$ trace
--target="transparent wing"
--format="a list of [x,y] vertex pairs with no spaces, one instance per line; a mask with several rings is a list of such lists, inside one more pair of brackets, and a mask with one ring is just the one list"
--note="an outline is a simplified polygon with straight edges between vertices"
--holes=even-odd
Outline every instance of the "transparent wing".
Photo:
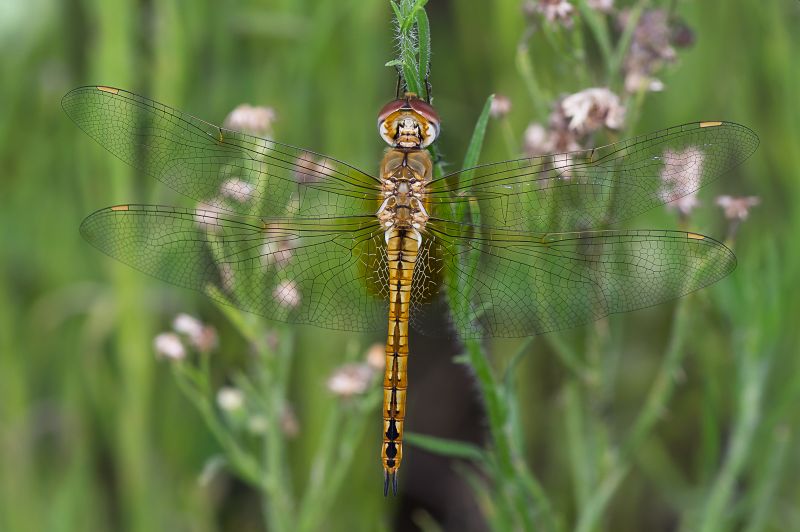
[[656,206],[673,201],[692,193],[744,161],[758,146],[758,137],[748,127],[728,122],[697,122],[670,128],[590,150],[495,163],[460,171],[434,181],[430,186],[431,215],[452,221],[454,205],[475,201],[480,209],[480,223],[486,226],[536,232],[584,230],[626,220]]
[[87,134],[120,159],[166,184],[178,192],[210,207],[252,216],[350,216],[373,212],[379,195],[377,179],[346,164],[322,155],[239,132],[224,129],[154,101],[120,89],[100,86],[75,88],[63,97],[62,106],[68,116]]
[[428,226],[438,256],[442,257],[450,308],[467,308],[469,312],[453,313],[455,330],[463,337],[519,337],[577,326],[608,315],[648,307],[679,297],[717,281],[735,269],[736,259],[732,252],[721,243],[699,234],[664,230],[605,231],[542,234],[536,235],[438,222]]
[[139,270],[175,285],[204,292],[213,298],[274,320],[351,331],[384,330],[388,319],[387,305],[388,270],[382,233],[374,217],[318,219],[279,219],[265,220],[204,210],[191,210],[149,205],[121,205],[100,210],[86,218],[81,226],[81,232],[88,241],[107,254]]

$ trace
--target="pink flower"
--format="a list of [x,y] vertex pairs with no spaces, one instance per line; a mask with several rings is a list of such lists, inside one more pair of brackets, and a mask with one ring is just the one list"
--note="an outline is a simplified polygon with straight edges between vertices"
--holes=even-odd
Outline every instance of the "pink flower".
[[568,96],[562,100],[561,105],[564,114],[569,120],[569,128],[582,136],[597,130],[604,126],[610,129],[619,129],[623,126],[625,117],[625,108],[621,103],[619,97],[607,88],[590,88]]
[[661,171],[662,189],[660,194],[668,209],[676,210],[683,216],[688,216],[700,203],[697,197],[697,190],[701,183],[705,154],[696,147],[690,146],[680,150],[666,149],[663,155],[664,166]]
[[281,306],[288,309],[296,308],[301,303],[301,296],[297,285],[294,281],[286,280],[280,283],[273,291],[273,297],[278,303]]
[[248,104],[241,104],[234,109],[226,118],[224,122],[224,126],[229,129],[240,131],[257,135],[265,135],[271,132],[271,127],[277,116],[273,108],[261,106],[252,106]]
[[716,204],[724,209],[724,213],[726,218],[731,221],[743,221],[747,219],[751,208],[760,204],[760,198],[755,196],[743,197],[735,197],[724,195],[716,198]]

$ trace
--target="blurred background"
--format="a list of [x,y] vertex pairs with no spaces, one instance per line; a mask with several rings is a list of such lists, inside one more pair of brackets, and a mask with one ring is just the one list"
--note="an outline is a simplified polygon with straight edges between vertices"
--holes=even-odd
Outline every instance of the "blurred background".
[[[282,502],[218,464],[225,448],[195,404],[176,385],[174,362],[157,356],[154,338],[175,327],[175,315],[187,312],[215,330],[210,390],[218,390],[248,368],[251,346],[235,320],[206,299],[135,272],[94,250],[77,233],[82,217],[101,207],[126,202],[181,204],[174,192],[116,160],[76,128],[61,111],[60,97],[75,85],[102,84],[126,88],[218,124],[242,102],[272,108],[271,134],[279,141],[310,148],[374,173],[383,148],[375,129],[376,111],[394,95],[396,75],[383,64],[394,57],[394,32],[388,0],[187,1],[183,0],[4,0],[0,5],[0,162],[0,530],[256,531],[301,526],[268,515],[280,508],[294,518],[321,500],[319,530],[424,530],[549,529],[533,520],[498,521],[503,507],[486,488],[498,479],[470,462],[408,445],[397,498],[384,499],[378,453],[380,409],[366,398],[345,397],[329,380],[346,360],[362,358],[383,335],[363,336],[300,327],[275,333],[292,341],[285,425],[266,427],[284,443],[286,471]],[[533,122],[546,126],[559,96],[608,85],[628,108],[625,136],[696,120],[728,120],[746,124],[759,134],[762,146],[747,163],[703,190],[690,217],[658,208],[628,224],[640,228],[687,228],[725,240],[736,250],[740,267],[729,277],[684,303],[669,303],[528,343],[509,341],[486,344],[497,365],[518,349],[529,351],[513,373],[514,437],[549,506],[553,528],[567,530],[800,530],[800,452],[800,361],[796,321],[800,315],[800,173],[800,3],[792,2],[623,1],[609,2],[431,1],[428,6],[433,46],[431,84],[443,127],[439,148],[452,169],[458,168],[487,95],[503,95],[511,109],[495,108],[481,161],[504,160],[536,149]],[[481,399],[470,368],[452,360],[462,349],[455,342],[412,338],[408,431],[491,447]],[[613,72],[604,72],[591,22],[602,24],[626,54]],[[760,198],[744,221],[715,203],[722,195]],[[352,444],[352,456],[320,457],[336,414],[335,438]],[[346,464],[338,481],[316,487],[324,460]],[[636,71],[630,55],[638,42],[658,65]],[[647,41],[659,31],[650,9],[668,13],[666,42]],[[216,410],[236,409],[236,398],[217,393],[208,398]]]

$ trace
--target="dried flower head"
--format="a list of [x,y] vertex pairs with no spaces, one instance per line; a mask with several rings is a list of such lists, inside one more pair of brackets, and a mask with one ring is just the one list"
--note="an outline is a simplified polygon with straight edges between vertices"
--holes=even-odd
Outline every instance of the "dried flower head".
[[221,196],[235,201],[241,203],[249,201],[254,196],[252,196],[255,189],[252,184],[237,178],[232,178],[223,182],[220,188],[220,192]]
[[366,392],[371,382],[374,375],[373,369],[369,366],[365,364],[346,364],[335,371],[333,375],[328,379],[327,384],[328,389],[334,394],[343,397],[350,397],[354,395],[360,395]]
[[604,126],[610,129],[618,129],[623,126],[625,117],[625,109],[622,105],[618,96],[606,88],[590,88],[568,96],[562,100],[561,105],[564,114],[569,120],[569,128],[580,135],[584,135],[595,131]]
[[670,210],[677,210],[681,216],[685,217],[690,215],[693,210],[701,204],[696,195],[701,181],[705,156],[703,152],[696,147],[690,146],[680,150],[667,149],[663,154],[664,166],[661,171],[662,190],[660,194],[662,199]]
[[505,117],[510,112],[512,107],[511,100],[506,96],[498,94],[492,99],[490,110],[490,114],[493,118],[497,119]]
[[245,400],[243,392],[237,388],[226,386],[219,389],[216,397],[217,403],[221,410],[228,412],[232,412],[237,411],[243,408]]
[[300,292],[296,282],[289,280],[283,280],[273,291],[273,296],[280,306],[290,309],[295,308],[300,305],[301,299]]
[[277,116],[273,108],[261,106],[254,106],[247,104],[241,104],[234,109],[226,118],[224,122],[224,126],[229,129],[246,132],[255,135],[266,135],[271,133],[272,124],[276,121]]
[[[689,46],[694,40],[694,33],[683,21],[671,20],[667,11],[660,9],[651,9],[643,12],[637,23],[623,67],[625,78],[625,88],[627,92],[632,93],[642,90],[655,91],[663,90],[664,85],[661,81],[654,77],[654,73],[666,63],[675,62],[677,55],[674,46]],[[625,11],[620,14],[619,23],[623,27],[630,23],[630,11]]]
[[740,197],[735,197],[724,195],[716,198],[716,204],[723,208],[726,219],[739,222],[747,219],[751,208],[760,204],[760,198],[756,196]]
[[186,349],[178,335],[171,332],[166,332],[157,335],[154,339],[154,347],[157,357],[173,360],[181,360],[185,359],[187,354]]

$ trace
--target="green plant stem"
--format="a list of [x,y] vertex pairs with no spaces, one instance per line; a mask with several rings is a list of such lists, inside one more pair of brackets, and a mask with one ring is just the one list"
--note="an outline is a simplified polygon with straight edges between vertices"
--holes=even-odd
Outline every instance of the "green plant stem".
[[607,505],[629,471],[636,451],[663,414],[674,390],[675,378],[686,353],[685,345],[691,313],[691,294],[678,301],[673,320],[669,343],[662,363],[644,405],[637,416],[632,428],[622,445],[620,454],[610,472],[600,482],[599,486],[594,489],[590,498],[580,511],[576,531],[587,532],[595,529],[599,522]]
[[709,532],[726,529],[726,517],[737,479],[745,464],[757,429],[761,411],[763,389],[768,371],[768,365],[754,357],[743,357],[740,366],[742,385],[738,400],[738,419],[731,438],[728,452],[706,501],[698,530],[702,532]]
[[262,372],[260,380],[264,390],[269,429],[264,436],[262,445],[265,477],[262,504],[271,530],[284,531],[294,530],[294,505],[291,486],[287,469],[288,458],[284,433],[281,429],[281,418],[287,401],[286,397],[294,343],[294,335],[288,327],[281,327],[279,334],[279,348],[277,353],[272,353],[265,349],[260,355]]

